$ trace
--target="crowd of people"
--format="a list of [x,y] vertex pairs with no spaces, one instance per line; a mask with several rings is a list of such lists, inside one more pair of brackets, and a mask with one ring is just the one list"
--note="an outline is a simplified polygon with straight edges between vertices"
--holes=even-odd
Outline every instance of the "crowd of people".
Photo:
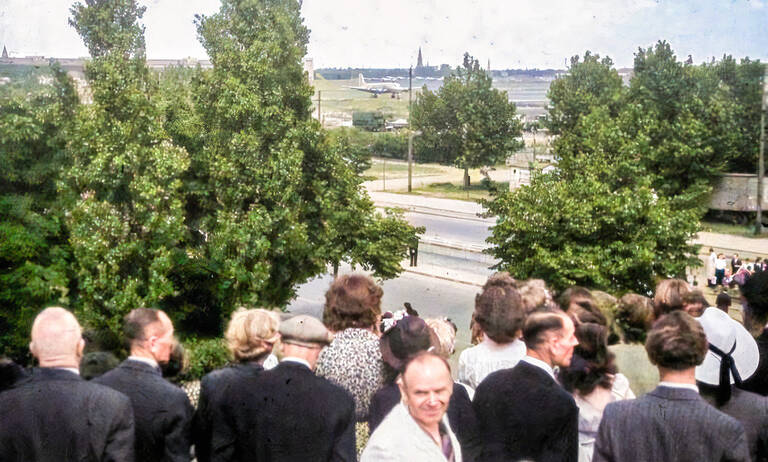
[[39,366],[27,370],[8,360],[0,361],[0,461],[448,461],[768,461],[768,270],[751,273],[741,286],[742,323],[729,316],[731,300],[719,296],[714,308],[682,279],[661,280],[652,297],[627,293],[619,299],[576,286],[555,295],[542,280],[518,281],[505,272],[491,276],[476,296],[470,331],[473,345],[460,353],[455,375],[451,368],[458,328],[449,318],[422,318],[408,303],[405,310],[381,313],[382,288],[369,276],[354,274],[337,277],[328,290],[321,320],[307,315],[283,316],[265,309],[241,308],[232,314],[224,336],[233,362],[204,376],[197,387],[183,389],[163,378],[162,366],[174,361],[174,323],[161,309],[135,308],[124,319],[123,330],[130,355],[122,362],[101,361],[109,370],[95,370],[83,357],[84,343],[79,322],[69,310],[49,306],[38,314],[31,329],[30,350]]

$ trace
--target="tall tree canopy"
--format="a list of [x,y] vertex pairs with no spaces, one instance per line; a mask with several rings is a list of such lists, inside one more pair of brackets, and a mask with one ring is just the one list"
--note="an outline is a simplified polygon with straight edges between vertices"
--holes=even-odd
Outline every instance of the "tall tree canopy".
[[62,168],[69,164],[66,152],[66,125],[75,112],[78,102],[74,88],[62,70],[55,66],[51,70],[53,74],[53,84],[27,93],[28,89],[18,92],[14,84],[5,85],[0,92],[0,163],[3,167],[0,175],[0,277],[0,356],[9,356],[21,362],[28,358],[28,336],[33,319],[41,307],[50,304],[67,304],[71,299],[71,252],[68,244],[63,205],[57,190]]
[[81,106],[74,119],[68,149],[72,164],[66,173],[66,191],[71,199],[68,216],[68,224],[78,280],[80,315],[91,325],[109,328],[118,334],[123,314],[134,307],[155,305],[178,290],[170,277],[178,258],[184,254],[181,244],[185,236],[183,200],[180,178],[190,163],[185,149],[173,145],[163,129],[159,112],[152,98],[158,88],[145,63],[143,29],[139,22],[144,10],[135,0],[90,0],[73,5],[70,23],[82,37],[93,58],[86,65],[85,72],[93,100],[92,104]]
[[[192,103],[195,117],[173,117],[177,123],[168,131],[189,150],[192,165],[186,176],[186,209],[191,251],[177,270],[179,280],[191,281],[174,304],[194,300],[216,319],[240,304],[282,307],[293,297],[296,285],[326,271],[326,265],[347,261],[369,267],[381,276],[390,277],[400,272],[399,263],[416,231],[399,218],[378,216],[345,155],[344,146],[329,141],[317,122],[310,117],[312,91],[300,62],[306,53],[308,32],[300,16],[300,3],[295,0],[224,0],[217,14],[196,17],[198,35],[214,66],[211,70],[201,71],[193,79]],[[395,236],[374,235],[377,225],[392,224],[401,232]],[[386,253],[368,252],[382,242],[390,244]],[[190,135],[199,127],[199,136]]]
[[424,87],[414,103],[411,115],[411,125],[422,132],[420,143],[433,151],[444,153],[443,159],[465,170],[465,183],[469,182],[466,170],[486,165],[494,165],[505,160],[509,155],[524,146],[519,139],[522,133],[522,124],[516,116],[516,105],[509,101],[506,92],[492,88],[492,78],[481,69],[477,60],[465,52],[463,64],[447,77],[438,91],[433,92]]
[[[541,277],[561,288],[575,283],[614,292],[631,290],[648,293],[657,277],[684,276],[686,267],[699,265],[695,247],[689,244],[698,227],[712,185],[724,168],[738,158],[745,139],[739,127],[751,112],[738,109],[745,106],[733,95],[750,91],[749,87],[726,82],[740,79],[728,57],[719,65],[696,66],[679,62],[667,42],[659,42],[653,47],[637,51],[631,84],[625,88],[610,59],[586,53],[583,60],[573,57],[568,74],[554,82],[549,90],[550,104],[547,125],[557,137],[554,144],[559,170],[546,175],[535,174],[530,186],[497,195],[486,207],[499,218],[489,241],[496,246],[490,251],[501,260],[500,266],[518,277]],[[745,61],[742,73],[750,73],[750,63]],[[756,127],[750,126],[746,131],[752,135]]]

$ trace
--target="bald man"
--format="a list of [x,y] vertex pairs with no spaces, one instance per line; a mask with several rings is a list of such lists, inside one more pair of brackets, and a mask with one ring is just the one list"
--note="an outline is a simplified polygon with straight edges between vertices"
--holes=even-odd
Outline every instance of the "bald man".
[[132,401],[136,425],[135,452],[137,461],[168,462],[186,462],[190,460],[192,406],[185,392],[164,379],[159,366],[168,362],[174,343],[174,330],[171,320],[163,311],[146,308],[138,308],[131,311],[124,319],[123,329],[130,348],[130,356],[116,368],[93,380],[123,393]]
[[430,352],[422,352],[410,359],[404,367],[402,376],[398,380],[402,401],[394,407],[373,433],[362,455],[362,462],[394,461],[435,462],[462,462],[461,449],[445,415],[453,389],[453,382],[449,365],[442,357]]
[[53,307],[44,310],[37,316],[32,327],[30,351],[39,360],[39,368],[34,369],[30,378],[10,390],[0,394],[0,460],[5,462],[24,461],[134,461],[134,422],[130,401],[125,395],[103,386],[84,381],[79,375],[78,368],[84,345],[79,324],[73,315],[63,308]]

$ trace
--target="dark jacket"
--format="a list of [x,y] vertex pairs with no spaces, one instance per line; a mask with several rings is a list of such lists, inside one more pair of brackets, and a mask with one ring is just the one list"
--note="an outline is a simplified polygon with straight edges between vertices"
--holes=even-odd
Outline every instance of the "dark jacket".
[[221,429],[225,427],[223,420],[225,418],[221,410],[226,397],[230,395],[230,389],[232,385],[242,380],[254,377],[265,369],[257,363],[242,363],[216,370],[203,377],[201,381],[200,395],[198,407],[195,413],[193,427],[193,441],[195,445],[195,452],[198,462],[209,462],[211,458],[211,446],[221,446],[220,442],[213,442],[214,435],[219,435]]
[[213,461],[305,462],[322,461],[356,461],[355,434],[355,403],[349,393],[325,379],[317,376],[306,366],[298,363],[284,361],[272,370],[265,371],[232,385],[222,409],[230,426],[223,434],[214,437],[214,441],[220,445],[211,447]]
[[[479,432],[477,419],[468,394],[465,388],[458,383],[454,383],[452,392],[447,411],[448,421],[460,444],[464,462],[471,462],[477,460],[480,454],[482,442]],[[388,414],[401,400],[401,393],[396,383],[392,382],[385,386],[374,395],[371,401],[369,426],[371,435]]]
[[758,346],[759,354],[759,363],[757,369],[751,377],[743,382],[741,388],[764,396],[768,396],[768,329],[766,329],[755,339]]
[[707,402],[716,407],[722,412],[738,420],[744,428],[746,435],[752,461],[768,462],[768,398],[761,396],[757,394],[732,387],[731,399],[721,406],[716,405],[716,388],[705,385],[699,385],[701,395]]
[[477,388],[473,403],[483,441],[482,461],[534,460],[538,462],[559,461],[576,461],[578,457],[578,409],[572,397],[545,370],[521,360],[515,367],[494,372],[484,379]]
[[660,462],[665,461],[685,462],[716,461],[749,461],[750,457],[746,437],[742,426],[738,421],[709,405],[693,390],[660,386],[640,398],[609,403],[605,408],[596,441],[593,462],[614,461]]
[[0,460],[4,462],[92,461],[121,462],[134,461],[134,426],[133,415],[129,399],[124,395],[106,387],[84,381],[75,373],[60,369],[41,368],[33,370],[31,377],[0,395]]
[[137,461],[189,462],[190,458],[191,434],[191,425],[193,409],[185,392],[162,378],[160,371],[145,363],[128,359],[124,361],[116,368],[92,381],[107,386],[123,393],[131,399],[136,426],[135,452]]

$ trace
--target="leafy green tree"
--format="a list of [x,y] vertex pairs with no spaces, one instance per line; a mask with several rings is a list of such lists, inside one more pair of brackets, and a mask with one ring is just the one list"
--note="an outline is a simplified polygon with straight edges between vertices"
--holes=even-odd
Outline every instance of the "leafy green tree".
[[80,314],[89,325],[118,333],[123,315],[133,307],[155,305],[178,290],[170,276],[177,262],[185,253],[181,245],[186,233],[180,179],[190,163],[186,151],[173,145],[162,127],[160,113],[152,98],[157,91],[157,83],[145,63],[143,28],[139,22],[144,10],[135,0],[88,0],[72,6],[70,23],[82,37],[93,58],[86,65],[85,72],[93,97],[93,104],[81,106],[75,116],[68,146],[73,165],[66,171],[66,191],[71,201],[68,207],[68,225],[78,281]]
[[731,172],[752,173],[756,172],[757,168],[760,138],[760,130],[763,75],[765,71],[765,64],[757,60],[752,60],[745,58],[738,62],[731,55],[724,55],[721,61],[703,67],[716,75],[717,80],[727,86],[728,92],[736,106],[735,139],[733,143],[734,156],[729,161],[725,171]]
[[636,145],[642,162],[653,179],[652,185],[660,194],[676,198],[682,207],[704,206],[712,184],[735,155],[734,137],[737,130],[735,119],[735,106],[726,88],[696,67],[679,62],[668,43],[661,41],[654,48],[640,49],[635,56],[634,75],[630,83],[628,99],[636,118],[627,126],[627,135],[637,141]]
[[651,184],[651,179],[638,164],[631,147],[617,129],[623,121],[611,118],[607,111],[595,111],[578,123],[591,128],[587,146],[589,155],[573,158],[569,170],[563,169],[547,174],[534,174],[530,186],[523,186],[514,191],[500,193],[486,203],[488,214],[498,216],[489,241],[493,246],[490,252],[501,261],[499,269],[506,270],[518,278],[542,278],[559,290],[575,284],[613,292],[634,291],[641,293],[650,293],[657,277],[684,276],[686,267],[697,263],[695,248],[688,243],[698,227],[699,213],[694,209],[677,210],[668,198],[657,195]]
[[[186,208],[191,250],[180,271],[204,282],[192,288],[197,297],[207,302],[209,310],[228,311],[241,304],[282,307],[293,297],[296,285],[324,272],[327,265],[347,261],[368,265],[384,276],[397,274],[388,264],[391,258],[401,258],[393,253],[384,265],[373,259],[378,253],[361,251],[362,241],[353,238],[361,234],[370,238],[373,224],[379,223],[369,199],[360,188],[360,179],[353,168],[362,168],[346,142],[330,143],[318,123],[310,117],[312,91],[300,62],[305,54],[309,34],[300,17],[300,2],[293,0],[224,0],[218,13],[196,18],[199,37],[214,65],[194,80],[193,99],[200,126],[204,127],[201,149],[189,148],[192,162]],[[393,242],[394,247],[406,249],[407,242]]]
[[70,271],[71,251],[68,244],[63,212],[57,192],[61,169],[69,163],[65,150],[67,121],[71,118],[78,102],[74,88],[64,72],[54,65],[48,72],[47,77],[53,76],[53,85],[32,88],[22,83],[20,87],[33,91],[29,96],[16,92],[14,88],[4,88],[5,92],[0,98],[0,163],[3,167],[0,179],[0,301],[0,355],[9,356],[23,363],[28,360],[28,336],[34,316],[46,305],[57,304],[67,305],[70,301],[72,275]]
[[508,100],[506,93],[492,88],[492,78],[479,67],[479,62],[467,53],[464,57],[463,65],[445,79],[444,83],[437,92],[430,91],[425,86],[413,105],[411,123],[414,129],[422,131],[421,142],[433,151],[446,153],[444,159],[465,170],[465,188],[469,185],[468,169],[488,165],[494,165],[505,160],[507,156],[524,146],[521,141],[522,125],[516,116],[516,105]]

